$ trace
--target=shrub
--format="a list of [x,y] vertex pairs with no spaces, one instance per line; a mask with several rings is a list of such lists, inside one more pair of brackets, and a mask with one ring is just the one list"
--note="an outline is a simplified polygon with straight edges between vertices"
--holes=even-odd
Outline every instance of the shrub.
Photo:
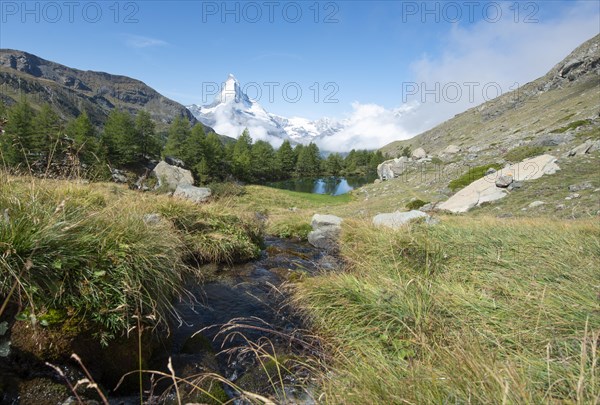
[[308,234],[312,231],[312,227],[309,223],[297,220],[286,220],[274,224],[269,228],[269,232],[276,236],[283,238],[296,238],[302,240],[307,240]]
[[[222,206],[201,205],[148,193],[143,194],[110,184],[85,185],[59,181],[34,181],[30,179],[10,179],[0,173],[0,299],[18,303],[27,308],[32,317],[49,324],[56,318],[57,309],[67,311],[66,321],[74,318],[94,323],[102,342],[106,343],[111,338],[137,325],[137,314],[149,325],[166,324],[168,319],[177,315],[172,304],[176,296],[184,294],[183,281],[185,274],[197,275],[199,270],[186,264],[185,259],[194,258],[189,264],[200,262],[230,262],[255,258],[260,252],[263,226],[254,218],[235,215]],[[145,223],[145,215],[157,212],[163,219],[150,223]]]
[[523,145],[515,148],[506,153],[504,157],[507,161],[515,163],[520,162],[528,158],[544,154],[547,150],[544,146],[539,146]]
[[456,191],[460,189],[485,176],[486,171],[490,168],[493,168],[497,170],[501,170],[502,166],[498,164],[489,164],[491,165],[486,165],[474,167],[469,168],[468,172],[456,179],[451,181],[448,186],[452,191]]
[[0,296],[8,296],[14,284],[19,286],[12,298],[19,297],[32,313],[49,314],[55,309],[66,309],[71,316],[85,318],[98,324],[105,340],[135,324],[135,315],[139,313],[147,320],[152,318],[159,323],[175,313],[172,304],[173,297],[183,292],[181,278],[184,267],[181,260],[182,242],[169,224],[164,221],[151,226],[143,222],[144,211],[133,200],[126,204],[105,206],[105,199],[89,187],[83,188],[52,184],[48,187],[37,185],[33,187],[5,183],[0,189],[0,206],[5,209],[6,217],[0,226],[0,244],[4,253],[0,258]]
[[416,210],[422,207],[427,204],[428,204],[428,202],[418,199],[414,200],[413,200],[406,204],[406,208],[410,210]]
[[572,122],[566,126],[556,129],[552,130],[551,133],[563,133],[568,131],[571,130],[579,128],[581,126],[587,125],[591,123],[591,120],[587,119],[585,120],[580,120]]
[[221,198],[242,196],[246,194],[246,190],[244,186],[238,183],[234,182],[216,182],[208,184],[206,187],[210,188],[212,193],[213,198],[217,199]]

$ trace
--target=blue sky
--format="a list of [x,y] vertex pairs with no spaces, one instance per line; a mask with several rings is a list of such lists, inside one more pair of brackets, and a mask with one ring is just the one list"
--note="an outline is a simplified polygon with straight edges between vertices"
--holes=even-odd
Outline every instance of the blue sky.
[[[69,66],[130,76],[141,80],[167,96],[184,104],[210,102],[212,84],[224,81],[232,72],[254,98],[261,89],[260,103],[270,112],[288,116],[300,116],[313,119],[325,116],[351,120],[367,116],[377,118],[379,114],[410,110],[414,103],[429,104],[427,120],[404,124],[402,137],[413,134],[482,101],[479,89],[475,101],[463,96],[460,100],[444,104],[444,100],[423,100],[423,89],[456,82],[499,83],[505,92],[512,83],[523,84],[542,75],[583,41],[597,34],[600,29],[600,4],[597,0],[585,1],[456,2],[368,1],[276,1],[238,2],[164,1],[28,2],[3,0],[0,5],[0,47],[20,49]],[[413,82],[419,84],[418,89],[406,87]]]

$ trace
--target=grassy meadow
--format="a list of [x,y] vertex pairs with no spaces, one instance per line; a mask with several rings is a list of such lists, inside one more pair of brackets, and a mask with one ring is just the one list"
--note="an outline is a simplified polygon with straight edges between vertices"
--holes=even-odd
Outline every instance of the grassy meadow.
[[[419,222],[397,231],[372,228],[369,218],[373,211],[402,209],[404,202],[392,205],[389,200],[368,200],[359,193],[338,197],[323,196],[252,186],[200,206],[154,193],[139,193],[108,183],[90,184],[1,176],[0,187],[0,273],[0,294],[6,302],[20,303],[25,316],[44,325],[84,318],[92,322],[106,340],[136,325],[139,314],[150,325],[177,317],[172,308],[175,297],[186,293],[182,285],[185,276],[202,278],[198,263],[245,261],[260,254],[262,233],[304,239],[310,230],[310,219],[314,213],[330,213],[344,217],[340,254],[346,264],[342,269],[290,282],[291,302],[321,343],[322,350],[303,362],[314,370],[310,391],[320,404],[408,404],[443,403],[496,404],[600,404],[599,352],[600,342],[600,224],[595,217],[572,220],[552,218],[552,214],[528,218],[497,218],[491,215],[443,215],[434,227]],[[269,403],[264,397],[251,395],[252,403]],[[155,221],[148,214],[159,214]]]

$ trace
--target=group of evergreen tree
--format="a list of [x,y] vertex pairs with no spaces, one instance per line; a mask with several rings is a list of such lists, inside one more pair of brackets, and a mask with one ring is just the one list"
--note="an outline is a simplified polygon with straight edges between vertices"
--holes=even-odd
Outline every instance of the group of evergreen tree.
[[293,146],[287,139],[276,151],[271,144],[263,140],[253,141],[249,132],[245,130],[236,141],[226,142],[214,132],[205,133],[205,128],[200,122],[192,126],[186,118],[178,117],[170,124],[167,135],[157,133],[156,125],[147,111],[139,111],[135,116],[117,109],[111,111],[101,131],[94,126],[84,111],[76,118],[64,123],[48,103],[36,111],[26,100],[22,100],[9,108],[0,102],[0,123],[5,122],[4,133],[0,134],[0,157],[3,163],[11,167],[28,167],[33,161],[63,159],[66,149],[74,152],[81,163],[88,167],[105,167],[127,168],[144,161],[170,156],[182,159],[201,184],[232,179],[253,183],[260,183],[297,177],[302,178],[349,175],[364,175],[375,172],[377,165],[385,159],[380,152],[352,150],[346,157],[336,153],[323,158],[316,144]]

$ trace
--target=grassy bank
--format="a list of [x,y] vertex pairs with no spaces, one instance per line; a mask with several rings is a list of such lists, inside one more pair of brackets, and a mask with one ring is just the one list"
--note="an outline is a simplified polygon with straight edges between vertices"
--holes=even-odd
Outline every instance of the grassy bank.
[[600,227],[597,222],[573,222],[526,219],[509,221],[485,218],[447,217],[437,226],[414,225],[411,229],[396,232],[374,229],[366,223],[347,221],[344,228],[342,254],[349,264],[347,271],[307,279],[296,286],[296,303],[328,343],[334,358],[321,380],[325,403],[487,403],[598,403],[600,392],[598,373],[598,349],[600,329],[600,278],[597,267],[600,260]]
[[175,315],[172,306],[174,297],[183,293],[184,275],[199,276],[196,263],[247,260],[259,255],[262,227],[252,216],[239,215],[223,207],[203,206],[164,196],[134,192],[113,184],[94,184],[9,177],[0,173],[0,297],[2,302],[13,302],[34,323],[45,325],[64,322],[72,318],[93,322],[103,340],[108,340],[136,325],[139,314],[146,324],[158,324]]

